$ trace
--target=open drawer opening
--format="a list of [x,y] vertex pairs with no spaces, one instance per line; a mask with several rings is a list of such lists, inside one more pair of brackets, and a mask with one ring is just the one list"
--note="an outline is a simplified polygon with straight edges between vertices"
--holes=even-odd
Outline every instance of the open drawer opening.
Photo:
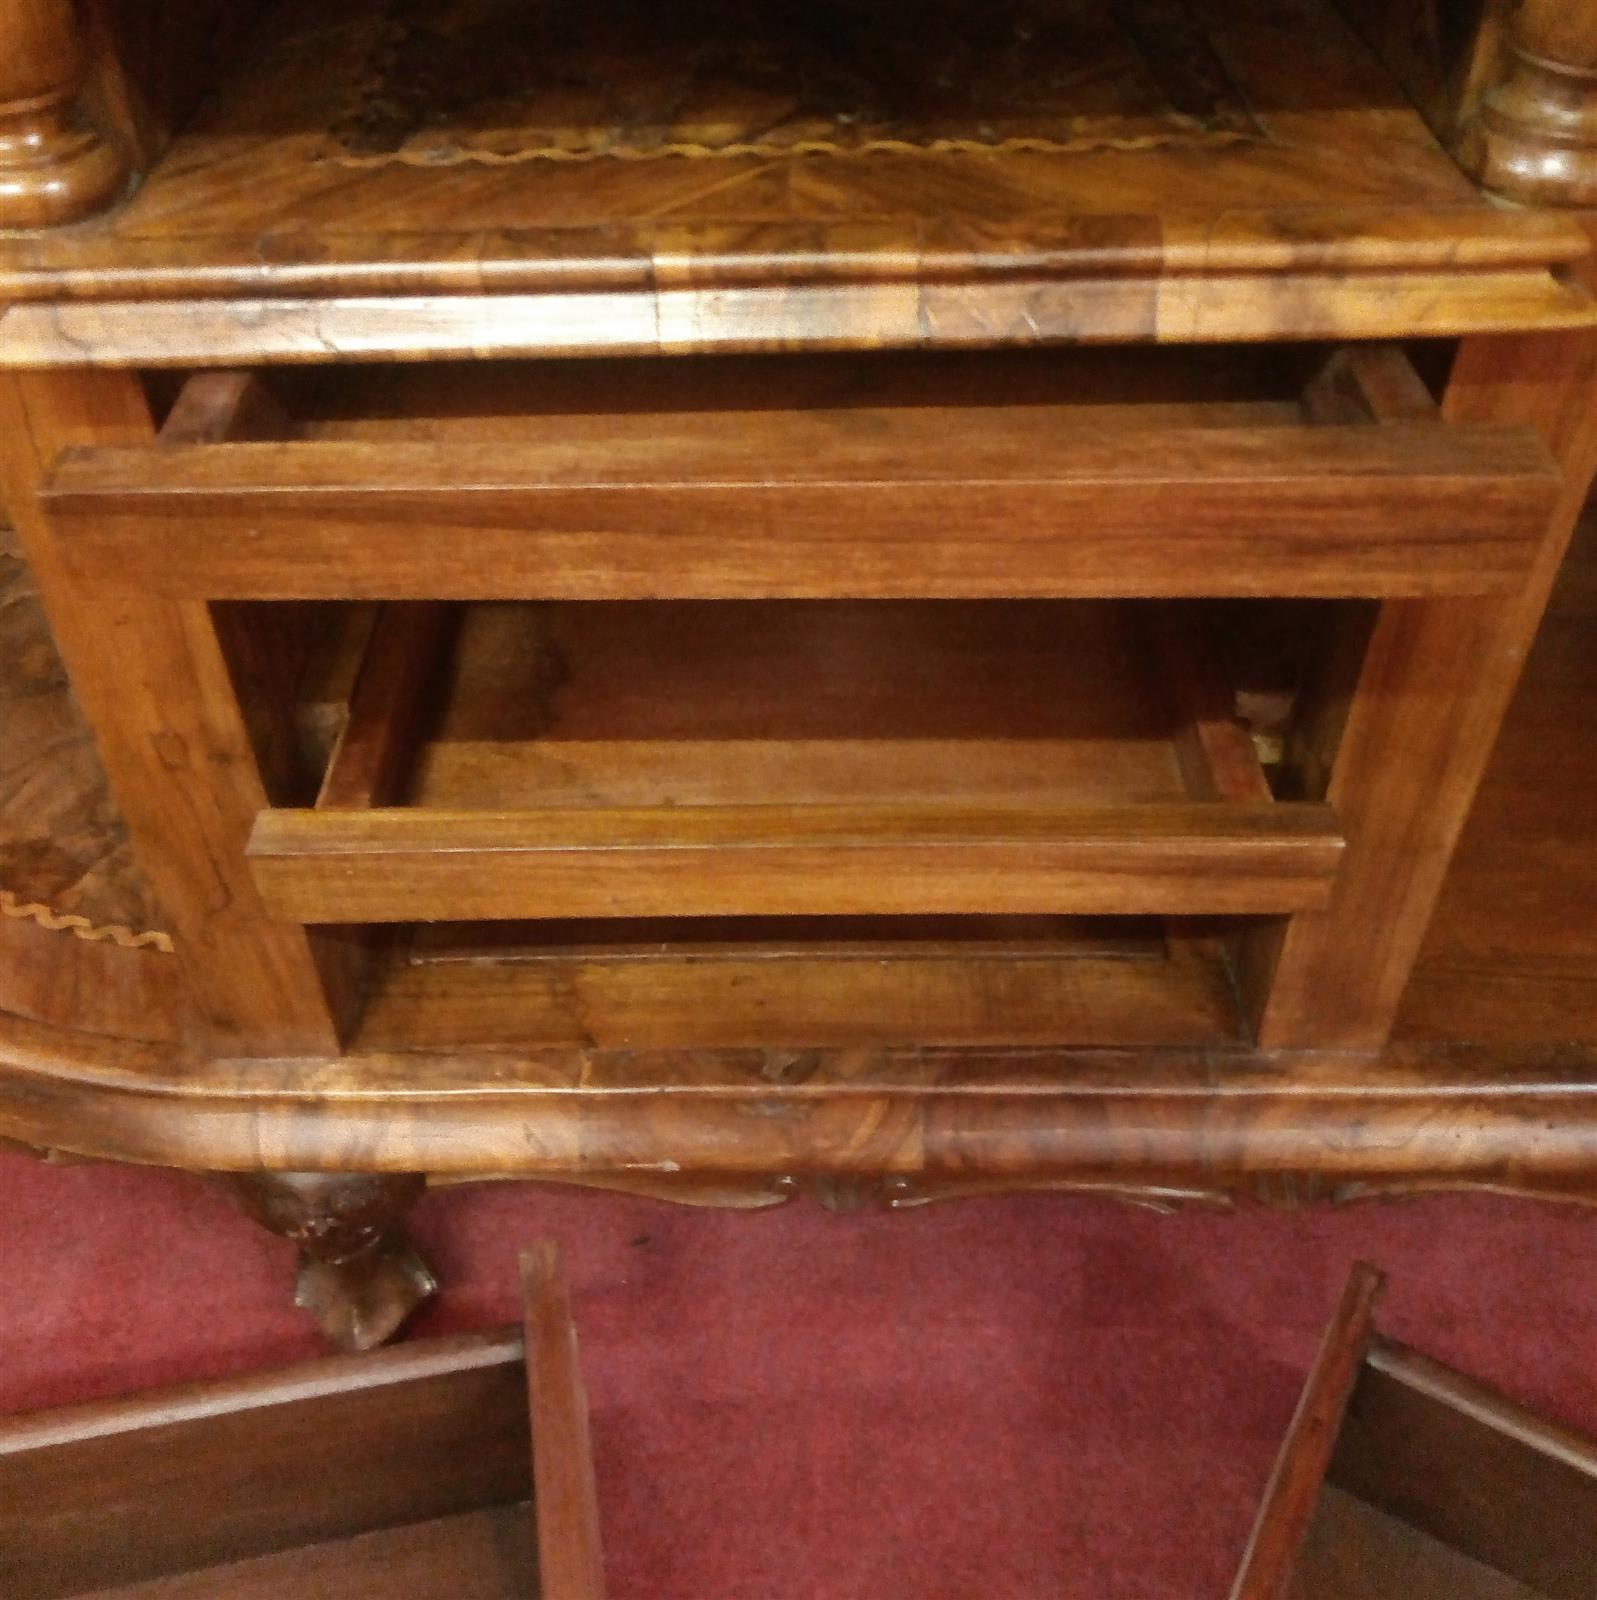
[[1254,350],[1034,351],[898,355],[333,368],[279,375],[199,374],[180,393],[155,444],[65,451],[41,493],[70,563],[157,592],[204,600],[1118,598],[1424,596],[1504,592],[1520,584],[1561,484],[1557,467],[1534,429],[1451,423],[1402,348],[1278,346]]
[[860,1043],[1189,1044],[1240,1040],[1231,949],[1264,922],[1325,903],[1342,844],[1330,807],[1302,792],[1290,755],[1296,694],[1315,640],[1345,609],[1319,603],[664,601],[238,608],[241,631],[294,621],[319,644],[294,714],[301,775],[259,816],[249,852],[267,907],[291,921],[362,928],[375,953],[357,1043],[375,1049],[551,1045],[796,1047]]
[[263,811],[249,847],[256,880],[271,910],[313,924],[589,918],[950,915],[1270,915],[1324,905],[1342,840],[1323,802],[1275,800],[1199,607],[1160,604],[776,602],[754,605],[675,602],[577,605],[395,605],[379,610],[315,804]]

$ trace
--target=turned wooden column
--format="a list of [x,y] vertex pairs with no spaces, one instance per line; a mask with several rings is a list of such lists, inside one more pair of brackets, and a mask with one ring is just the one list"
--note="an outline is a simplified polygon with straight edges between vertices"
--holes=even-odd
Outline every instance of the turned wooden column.
[[248,1212],[267,1229],[295,1243],[300,1251],[296,1304],[312,1315],[329,1339],[342,1350],[364,1350],[379,1345],[394,1334],[411,1312],[437,1290],[436,1277],[408,1240],[403,1227],[404,1214],[425,1189],[425,1178],[415,1174],[258,1173],[232,1174],[227,1181]]
[[80,104],[87,67],[83,33],[73,0],[0,0],[0,229],[37,228],[78,220],[111,202],[124,190],[130,171],[127,156],[88,120]]
[[1525,0],[1509,21],[1502,81],[1486,94],[1463,139],[1463,156],[1487,189],[1520,202],[1583,207],[1597,204],[1597,0]]

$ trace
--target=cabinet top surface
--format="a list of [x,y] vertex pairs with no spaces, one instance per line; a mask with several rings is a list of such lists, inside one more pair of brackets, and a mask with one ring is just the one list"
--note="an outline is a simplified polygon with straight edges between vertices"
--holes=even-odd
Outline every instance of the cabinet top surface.
[[[639,0],[358,0],[336,7],[291,0],[269,13],[233,71],[126,204],[90,224],[0,239],[0,295],[16,302],[607,294],[654,305],[661,294],[786,293],[789,321],[767,339],[904,342],[880,322],[914,324],[918,342],[939,342],[938,308],[923,299],[926,284],[957,285],[962,316],[983,322],[982,294],[998,285],[1116,284],[1045,336],[1192,337],[1202,306],[1161,303],[1156,283],[1363,274],[1416,285],[1416,299],[1387,333],[1577,321],[1584,307],[1551,273],[1587,248],[1574,224],[1549,214],[1507,211],[1485,202],[1326,0],[997,0],[981,5],[875,0],[751,8],[717,0],[661,8]],[[847,332],[791,326],[792,297],[820,286],[851,291]],[[1425,297],[1468,274],[1470,309],[1426,322]],[[1223,337],[1297,332],[1282,307]],[[1355,311],[1301,332],[1363,331]],[[980,326],[948,331],[948,342],[979,342]]]

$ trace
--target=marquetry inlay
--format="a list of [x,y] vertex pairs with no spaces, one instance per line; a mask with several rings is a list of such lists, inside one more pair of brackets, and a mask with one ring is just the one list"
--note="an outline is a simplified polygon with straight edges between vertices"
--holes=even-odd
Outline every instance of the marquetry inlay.
[[937,0],[842,0],[751,9],[733,0],[694,0],[664,7],[651,0],[599,0],[584,6],[545,0],[379,0],[328,25],[354,47],[359,65],[332,129],[326,155],[339,163],[440,165],[555,160],[993,150],[1064,152],[1239,141],[1260,133],[1248,107],[1187,0]]
[[10,530],[0,526],[0,659],[7,669],[0,676],[0,897],[0,915],[94,942],[171,949],[137,868],[89,734],[77,710],[31,578]]

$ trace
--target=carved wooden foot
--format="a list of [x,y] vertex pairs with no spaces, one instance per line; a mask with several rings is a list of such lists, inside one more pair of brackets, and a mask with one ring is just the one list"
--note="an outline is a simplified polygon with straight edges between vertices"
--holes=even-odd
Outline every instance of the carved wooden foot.
[[436,1278],[405,1236],[401,1218],[426,1187],[423,1176],[298,1173],[233,1174],[230,1181],[249,1213],[270,1230],[297,1243],[301,1255],[295,1304],[312,1315],[332,1343],[347,1351],[373,1348],[391,1337],[414,1310],[437,1290]]
[[80,26],[71,0],[0,0],[0,228],[40,228],[76,220],[109,204],[126,186],[130,171],[128,159],[84,116],[80,100],[86,68]]

